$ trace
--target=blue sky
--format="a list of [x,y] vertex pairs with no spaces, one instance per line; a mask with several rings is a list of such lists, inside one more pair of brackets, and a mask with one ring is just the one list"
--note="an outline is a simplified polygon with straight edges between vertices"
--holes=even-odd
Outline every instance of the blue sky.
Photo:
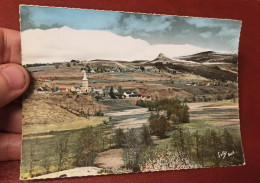
[[75,29],[94,30],[102,30],[111,32],[121,36],[130,36],[137,39],[141,39],[153,44],[187,44],[209,49],[214,51],[237,52],[241,25],[241,21],[214,19],[185,17],[158,15],[138,14],[106,11],[102,11],[78,9],[56,8],[52,7],[20,6],[21,18],[21,30],[24,31],[30,29],[44,29],[59,28],[65,26]]
[[35,7],[33,8],[29,8],[31,13],[31,17],[36,27],[38,27],[42,24],[51,26],[54,24],[59,24],[63,26],[67,26],[76,29],[101,29],[108,26],[110,21],[113,22],[120,17],[119,13],[115,12],[116,13],[106,12],[101,12],[90,10],[86,11],[86,10],[77,9],[53,8],[49,8]]

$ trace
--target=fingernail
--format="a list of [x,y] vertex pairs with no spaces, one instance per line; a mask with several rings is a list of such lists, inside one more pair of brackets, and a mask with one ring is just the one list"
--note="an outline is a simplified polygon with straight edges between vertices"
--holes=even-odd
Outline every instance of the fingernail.
[[9,66],[5,67],[2,71],[1,69],[1,73],[5,76],[7,81],[8,81],[10,89],[15,89],[13,90],[21,89],[25,86],[26,82],[24,73],[18,66],[12,65],[14,66]]

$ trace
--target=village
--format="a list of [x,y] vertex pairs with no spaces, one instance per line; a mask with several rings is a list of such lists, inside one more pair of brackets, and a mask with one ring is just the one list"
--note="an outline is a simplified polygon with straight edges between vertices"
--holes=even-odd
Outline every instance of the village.
[[[82,73],[83,73],[83,77],[82,81],[77,83],[70,87],[67,86],[66,88],[61,85],[57,86],[52,78],[40,78],[39,81],[43,85],[37,88],[33,91],[39,94],[51,94],[49,93],[58,94],[64,94],[68,93],[82,95],[90,95],[95,97],[99,96],[104,99],[109,98],[117,99],[136,98],[140,98],[144,100],[151,100],[152,98],[153,97],[149,95],[147,96],[143,94],[140,94],[133,89],[129,89],[123,90],[121,86],[118,86],[118,88],[116,88],[112,86],[105,86],[102,88],[96,88],[91,86],[87,77],[86,71],[83,70]],[[55,86],[53,88],[49,87],[51,86]],[[90,73],[94,73],[96,72],[92,72]]]
[[[137,62],[137,64],[133,63],[134,66],[129,67],[130,64],[120,63],[120,65],[124,67],[118,67],[119,62],[112,62],[112,68],[105,65],[100,66],[103,62],[96,61],[86,66],[80,62],[73,59],[71,62],[64,63],[63,72],[67,72],[76,68],[77,70],[76,76],[66,77],[62,78],[62,76],[57,78],[57,75],[48,77],[39,76],[36,78],[37,82],[34,92],[40,94],[72,94],[92,96],[93,100],[117,99],[138,98],[144,100],[154,100],[163,97],[173,97],[168,95],[171,94],[175,97],[177,92],[175,92],[184,90],[188,92],[184,95],[178,96],[182,100],[186,99],[191,102],[194,97],[203,98],[209,98],[209,100],[214,100],[222,98],[225,99],[227,94],[224,91],[223,96],[218,96],[212,97],[212,95],[221,95],[215,88],[224,88],[232,85],[236,86],[236,83],[231,81],[223,81],[216,79],[209,79],[185,72],[181,71],[170,70],[169,68],[160,69],[157,68],[156,64],[153,66],[149,65],[143,66]],[[154,93],[154,90],[159,91],[162,87],[160,86],[165,86],[163,90],[173,91],[165,96],[162,92]],[[201,92],[201,90],[206,91],[208,90],[203,87],[209,87],[212,92]],[[147,88],[145,87],[149,82],[151,87]],[[152,87],[156,82],[159,87]],[[144,83],[144,86],[139,84]]]

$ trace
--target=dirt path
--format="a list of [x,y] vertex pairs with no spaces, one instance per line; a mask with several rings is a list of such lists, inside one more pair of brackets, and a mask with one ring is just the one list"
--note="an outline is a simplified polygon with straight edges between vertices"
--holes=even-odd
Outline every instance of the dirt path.
[[112,149],[99,153],[94,162],[94,166],[96,166],[100,168],[113,169],[118,169],[124,164],[122,156],[123,156],[123,149],[119,148],[121,149]]
[[108,116],[114,117],[117,116],[127,116],[131,115],[135,116],[133,115],[144,114],[150,114],[150,113],[147,108],[138,108],[136,109],[131,109],[120,111],[113,112],[107,113],[105,114]]
[[115,125],[114,126],[115,129],[119,129],[118,128],[126,130],[127,129],[135,128],[139,128],[143,126],[143,124],[148,124],[148,120],[147,119],[139,120],[135,119],[137,118],[131,118],[127,119],[122,121],[122,122]]

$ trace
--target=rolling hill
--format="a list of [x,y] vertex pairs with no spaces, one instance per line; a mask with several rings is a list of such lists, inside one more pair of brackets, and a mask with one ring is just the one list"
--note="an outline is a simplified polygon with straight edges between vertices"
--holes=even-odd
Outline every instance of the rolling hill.
[[201,63],[226,63],[237,64],[238,58],[237,54],[228,54],[218,53],[211,51],[205,51],[207,52],[203,52],[191,55],[179,57],[178,59],[187,61],[191,61]]

